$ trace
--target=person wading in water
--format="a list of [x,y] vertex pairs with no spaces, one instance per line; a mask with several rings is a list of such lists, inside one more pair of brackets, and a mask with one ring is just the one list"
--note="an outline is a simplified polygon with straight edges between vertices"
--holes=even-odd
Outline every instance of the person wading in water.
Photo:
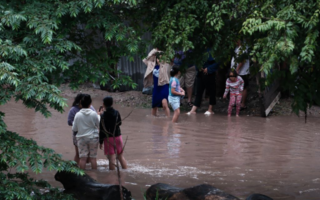
[[[127,169],[127,164],[125,159],[123,156],[123,142],[120,128],[121,122],[122,124],[120,113],[112,107],[113,103],[113,98],[109,96],[108,96],[103,99],[103,105],[105,109],[105,110],[101,116],[100,127],[100,134],[99,132],[100,137],[99,142],[100,140],[100,149],[102,149],[104,144],[104,152],[107,157],[108,157],[109,163],[109,169],[111,170],[115,170],[116,162],[116,155],[122,167],[122,169]],[[117,152],[114,151],[116,150]]]
[[[69,111],[68,116],[68,125],[71,126],[73,125],[74,118],[75,116],[81,109],[80,101],[83,95],[82,93],[79,93],[75,98],[71,108]],[[73,132],[72,136],[73,138],[73,143],[75,147],[75,153],[74,160],[79,166],[79,152],[78,150],[76,136],[77,132]],[[90,110],[91,109],[94,111],[96,111],[93,106],[90,106]],[[89,159],[88,158],[87,163],[89,163]]]
[[145,88],[149,87],[153,85],[154,86],[152,96],[152,115],[156,117],[157,113],[158,107],[162,107],[164,110],[167,117],[170,117],[170,111],[168,106],[169,84],[169,72],[172,66],[168,63],[162,62],[160,62],[161,53],[162,52],[157,49],[153,49],[143,61],[147,66],[147,69],[144,76],[144,86]]
[[85,169],[86,161],[89,157],[92,169],[97,169],[97,163],[96,158],[97,154],[97,150],[99,142],[99,119],[98,114],[90,109],[92,101],[91,96],[87,94],[84,94],[81,99],[80,103],[82,108],[75,116],[72,128],[73,131],[77,133],[76,137],[80,160],[79,165],[81,169]]

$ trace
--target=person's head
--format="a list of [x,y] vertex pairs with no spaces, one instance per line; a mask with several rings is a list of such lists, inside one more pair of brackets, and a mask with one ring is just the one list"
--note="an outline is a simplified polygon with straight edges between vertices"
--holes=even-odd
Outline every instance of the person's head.
[[179,75],[180,71],[180,69],[178,65],[174,65],[171,70],[170,72],[170,76],[173,77],[177,75]]
[[76,105],[80,106],[80,102],[83,95],[82,93],[79,93],[75,98],[73,103],[72,106],[78,106]]
[[92,102],[91,96],[88,94],[83,94],[80,102],[82,108],[89,108]]
[[160,59],[162,56],[163,52],[157,52],[156,55],[156,60],[157,64],[160,64]]
[[228,74],[228,78],[233,82],[235,82],[237,78],[238,74],[237,74],[236,70],[232,69],[230,70],[229,70]]
[[113,103],[113,98],[110,96],[106,96],[103,100],[103,104],[105,108],[107,108],[112,107]]
[[235,42],[236,46],[239,46],[237,47],[241,46],[241,40],[239,39],[238,38]]

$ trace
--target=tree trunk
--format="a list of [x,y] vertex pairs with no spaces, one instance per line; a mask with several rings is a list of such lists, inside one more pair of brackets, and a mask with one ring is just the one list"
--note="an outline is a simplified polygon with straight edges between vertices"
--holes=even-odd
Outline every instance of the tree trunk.
[[[67,172],[61,171],[63,172],[57,172],[54,179],[62,183],[65,189],[64,193],[73,194],[74,198],[80,200],[121,200],[120,197],[119,185],[115,185],[103,184],[97,183],[96,181],[86,174],[82,176]],[[127,188],[122,187],[123,194],[124,200],[131,200],[131,192],[126,189]]]

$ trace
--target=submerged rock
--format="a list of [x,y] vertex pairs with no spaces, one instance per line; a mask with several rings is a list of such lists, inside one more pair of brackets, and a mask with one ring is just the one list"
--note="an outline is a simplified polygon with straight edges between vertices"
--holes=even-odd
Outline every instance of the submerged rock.
[[[174,200],[238,200],[240,199],[219,189],[207,184],[204,184],[184,189],[175,187],[162,183],[158,183],[153,185],[147,190],[146,195],[147,200],[154,200],[159,199]],[[249,196],[246,200],[274,200],[269,197],[259,194],[254,194]]]
[[254,194],[250,195],[250,196],[245,199],[247,200],[273,200],[273,199],[267,196],[260,194]]
[[[119,185],[101,184],[97,182],[88,175],[86,174],[82,176],[72,173],[63,171],[61,172],[57,172],[54,179],[62,183],[65,189],[64,193],[73,194],[74,199],[83,200],[120,200],[120,189]],[[131,192],[124,187],[122,187],[123,199],[126,200],[131,200]]]
[[147,190],[146,194],[147,200],[155,200],[157,195],[158,195],[159,199],[176,200],[238,200],[240,199],[236,197],[226,193],[223,191],[210,185],[206,184],[204,184],[184,189],[171,186],[166,184],[160,183],[153,185]]

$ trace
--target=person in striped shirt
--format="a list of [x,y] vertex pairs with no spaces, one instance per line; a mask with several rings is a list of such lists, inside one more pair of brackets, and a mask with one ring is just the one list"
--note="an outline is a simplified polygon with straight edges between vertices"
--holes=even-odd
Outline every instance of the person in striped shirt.
[[236,102],[236,115],[238,118],[241,106],[242,92],[244,88],[244,82],[242,78],[237,74],[236,70],[230,70],[228,74],[228,77],[226,83],[226,87],[225,92],[223,98],[226,98],[230,90],[230,99],[228,109],[228,116],[231,116],[233,106]]

